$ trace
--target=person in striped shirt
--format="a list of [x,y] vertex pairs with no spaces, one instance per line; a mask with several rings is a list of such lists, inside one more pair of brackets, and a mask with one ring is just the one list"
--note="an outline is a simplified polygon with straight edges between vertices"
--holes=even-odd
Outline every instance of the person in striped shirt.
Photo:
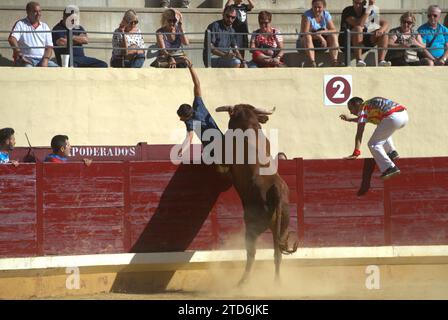
[[358,125],[355,140],[355,148],[353,153],[345,159],[355,159],[361,155],[360,148],[366,122],[378,125],[368,142],[368,146],[378,166],[382,173],[380,178],[387,179],[400,173],[399,168],[394,164],[393,160],[398,159],[399,156],[393,143],[392,136],[395,131],[404,127],[408,121],[408,114],[406,108],[402,105],[389,99],[381,97],[375,97],[365,101],[359,97],[354,97],[348,101],[348,108],[351,114],[357,116],[354,118],[344,115],[339,115],[342,120],[350,122],[356,122]]

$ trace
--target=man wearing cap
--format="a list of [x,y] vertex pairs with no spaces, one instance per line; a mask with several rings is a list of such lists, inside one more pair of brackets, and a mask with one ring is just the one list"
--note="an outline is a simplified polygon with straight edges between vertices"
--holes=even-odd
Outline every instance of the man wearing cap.
[[61,55],[69,55],[69,42],[67,39],[70,37],[69,32],[70,27],[73,31],[73,37],[72,41],[73,45],[73,67],[107,68],[108,66],[106,62],[92,57],[85,56],[84,49],[81,47],[85,44],[88,44],[88,38],[84,28],[80,25],[76,25],[73,16],[75,14],[79,14],[79,9],[74,6],[67,6],[63,12],[63,18],[58,24],[53,27],[53,31],[57,31],[52,33],[53,41],[56,45],[65,48],[55,48],[55,53],[58,64],[62,67]]
[[27,17],[20,20],[15,23],[9,36],[8,41],[13,50],[14,63],[18,66],[35,67],[58,67],[58,65],[52,61],[50,61],[53,51],[53,44],[50,30],[47,24],[41,21],[40,21],[42,12],[40,4],[36,2],[29,2],[26,6]]

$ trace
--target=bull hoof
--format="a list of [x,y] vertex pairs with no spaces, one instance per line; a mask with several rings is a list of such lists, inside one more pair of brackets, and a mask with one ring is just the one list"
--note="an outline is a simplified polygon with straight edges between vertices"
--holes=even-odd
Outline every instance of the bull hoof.
[[241,288],[247,284],[248,280],[248,278],[244,276],[240,279],[240,280],[237,285],[238,288]]

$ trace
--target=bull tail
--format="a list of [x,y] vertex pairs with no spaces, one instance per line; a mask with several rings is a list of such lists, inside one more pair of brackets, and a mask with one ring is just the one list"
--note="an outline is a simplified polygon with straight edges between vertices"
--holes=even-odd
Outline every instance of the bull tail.
[[288,245],[288,241],[290,234],[295,232],[289,232],[283,237],[282,230],[282,220],[283,214],[282,210],[281,193],[278,186],[274,185],[268,193],[268,203],[269,207],[273,208],[276,220],[275,223],[275,235],[277,238],[277,242],[280,250],[282,254],[288,255],[293,253],[297,251],[298,245],[297,241],[293,244],[292,248]]

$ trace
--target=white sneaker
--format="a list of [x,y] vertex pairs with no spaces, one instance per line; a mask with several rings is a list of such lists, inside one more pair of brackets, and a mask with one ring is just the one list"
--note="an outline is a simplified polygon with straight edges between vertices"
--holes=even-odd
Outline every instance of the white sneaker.
[[392,62],[383,60],[379,62],[379,66],[384,67],[390,67],[391,65],[391,63]]
[[364,60],[357,60],[356,65],[358,67],[366,67],[366,64]]

